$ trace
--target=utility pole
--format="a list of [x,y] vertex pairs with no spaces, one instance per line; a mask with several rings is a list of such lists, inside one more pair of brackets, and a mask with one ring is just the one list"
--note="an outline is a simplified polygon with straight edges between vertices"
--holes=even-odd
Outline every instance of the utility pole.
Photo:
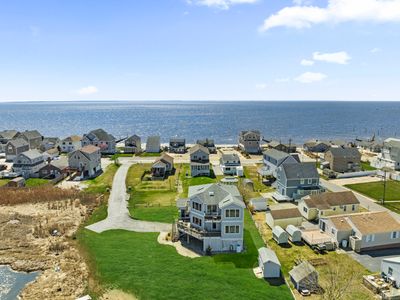
[[381,169],[384,173],[383,190],[382,205],[386,204],[385,203],[386,194],[387,178],[387,172],[390,172],[391,170],[389,168],[385,167]]
[[290,153],[291,149],[291,144],[292,140],[293,139],[289,138],[289,144],[288,151],[286,152]]

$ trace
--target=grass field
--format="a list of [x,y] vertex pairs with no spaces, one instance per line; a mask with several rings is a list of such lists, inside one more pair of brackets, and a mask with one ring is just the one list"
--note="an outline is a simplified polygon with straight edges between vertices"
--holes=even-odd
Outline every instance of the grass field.
[[[180,179],[182,183],[183,192],[180,197],[186,197],[188,196],[188,192],[189,186],[199,185],[213,183],[217,182],[220,179],[214,176],[208,177],[199,176],[201,177],[190,177],[190,166],[188,164],[184,164],[181,168],[180,173]],[[187,173],[189,176],[186,176]]]
[[162,155],[163,154],[162,152],[158,153],[151,153],[143,152],[141,153],[137,156],[144,157],[158,157]]
[[0,186],[2,186],[6,185],[9,181],[9,179],[0,179]]
[[260,179],[258,174],[258,170],[259,166],[245,166],[244,169],[244,173],[245,177],[252,180],[254,184],[254,187],[255,191],[262,192],[268,192],[272,190],[271,188],[263,184]]
[[176,199],[177,195],[176,182],[180,169],[180,165],[175,166],[176,170],[175,175],[170,176],[164,180],[150,181],[141,181],[141,177],[146,170],[150,170],[152,164],[135,164],[129,169],[126,182],[127,187],[130,188],[130,194],[129,207],[130,213],[135,219],[172,223],[177,216]]
[[107,191],[107,189],[111,189],[114,176],[119,166],[115,164],[110,164],[104,172],[99,176],[93,179],[87,181],[85,182],[89,185],[88,186],[85,191],[89,193],[100,194],[105,194]]
[[30,178],[25,181],[25,186],[28,187],[35,187],[50,183],[48,182],[50,181],[46,179],[36,178]]
[[[108,231],[100,234],[95,233],[83,228],[79,232],[77,236],[79,242],[82,246],[91,269],[91,273],[95,280],[90,280],[89,292],[99,291],[99,284],[104,290],[110,287],[120,289],[134,295],[140,299],[283,299],[292,299],[291,293],[285,284],[272,285],[261,279],[256,279],[251,269],[257,261],[257,248],[264,245],[250,216],[246,210],[245,232],[246,254],[222,254],[210,257],[204,257],[192,259],[178,255],[173,247],[161,245],[157,242],[158,233],[138,233],[119,230]],[[98,215],[96,211],[93,217],[97,219]],[[89,220],[86,224],[90,224],[93,220]]]
[[[379,201],[382,199],[384,186],[383,185],[383,180],[378,182],[372,182],[357,184],[346,185],[346,187]],[[387,181],[386,186],[386,201],[396,200],[400,200],[400,182],[396,181]]]
[[371,171],[376,170],[376,168],[371,166],[369,162],[363,162],[362,160],[361,165],[362,169],[365,171]]

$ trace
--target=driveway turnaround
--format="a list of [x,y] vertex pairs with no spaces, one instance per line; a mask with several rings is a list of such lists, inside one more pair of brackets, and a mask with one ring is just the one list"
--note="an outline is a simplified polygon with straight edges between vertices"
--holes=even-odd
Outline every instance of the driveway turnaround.
[[143,221],[132,219],[127,206],[127,201],[129,200],[129,196],[126,191],[126,180],[127,172],[134,162],[132,159],[120,159],[121,166],[118,169],[114,177],[112,188],[109,199],[108,210],[108,215],[106,219],[86,227],[88,229],[98,233],[109,230],[116,229],[121,229],[139,232],[161,232],[170,231],[173,225],[164,223]]

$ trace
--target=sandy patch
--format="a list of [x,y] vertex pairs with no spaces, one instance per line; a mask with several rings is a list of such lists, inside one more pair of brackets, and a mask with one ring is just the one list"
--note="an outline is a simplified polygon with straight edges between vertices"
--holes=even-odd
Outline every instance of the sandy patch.
[[175,247],[177,253],[183,256],[191,258],[195,258],[200,257],[200,255],[187,248],[183,246],[182,245],[180,241],[176,242],[173,242],[169,240],[167,240],[168,232],[160,232],[160,233],[157,239],[158,243],[165,245],[169,245]]
[[130,294],[126,293],[123,291],[115,289],[116,290],[111,290],[107,292],[100,297],[100,300],[137,300],[137,298]]

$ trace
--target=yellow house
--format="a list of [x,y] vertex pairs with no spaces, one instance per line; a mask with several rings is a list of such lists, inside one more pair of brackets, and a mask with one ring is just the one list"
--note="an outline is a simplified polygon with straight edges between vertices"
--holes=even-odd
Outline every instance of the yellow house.
[[303,217],[308,220],[314,220],[329,216],[336,215],[355,213],[359,212],[359,206],[360,204],[358,200],[355,196],[353,192],[349,191],[342,192],[326,192],[321,194],[315,195],[310,195],[303,198],[299,201],[298,206],[300,212]]
[[275,228],[273,227],[278,226],[285,228],[289,225],[299,226],[303,223],[303,218],[300,212],[296,206],[292,207],[277,208],[275,209],[272,208],[266,212],[266,221],[267,225],[271,228]]

